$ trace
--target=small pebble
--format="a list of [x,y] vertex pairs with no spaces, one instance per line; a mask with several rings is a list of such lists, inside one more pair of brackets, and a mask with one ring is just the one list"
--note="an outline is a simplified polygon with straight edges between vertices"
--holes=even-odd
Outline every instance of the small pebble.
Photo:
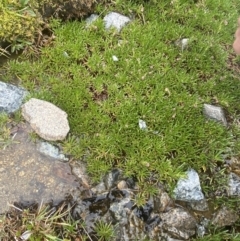
[[128,186],[126,182],[126,181],[123,180],[121,181],[117,184],[117,186],[119,190],[126,189],[128,188]]

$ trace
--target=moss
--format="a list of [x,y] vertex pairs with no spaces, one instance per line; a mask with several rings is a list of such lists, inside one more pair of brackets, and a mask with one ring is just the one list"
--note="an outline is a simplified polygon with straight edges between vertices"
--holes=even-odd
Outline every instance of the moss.
[[[35,40],[42,32],[44,24],[50,17],[54,17],[59,18],[66,20],[73,19],[79,19],[86,16],[92,12],[95,6],[96,0],[39,0],[41,1],[33,0],[4,0],[0,5],[0,30],[1,28],[0,37],[0,51],[4,46],[4,44],[11,47],[11,53],[22,49],[28,45],[33,44]],[[3,48],[0,52],[4,53]]]
[[25,46],[33,43],[36,35],[41,30],[42,18],[36,9],[37,9],[38,4],[32,1],[31,3],[27,1],[7,0],[0,4],[0,12],[1,16],[0,21],[0,27],[2,31],[0,33],[0,43],[7,43],[11,45],[11,52],[17,51],[21,49]]

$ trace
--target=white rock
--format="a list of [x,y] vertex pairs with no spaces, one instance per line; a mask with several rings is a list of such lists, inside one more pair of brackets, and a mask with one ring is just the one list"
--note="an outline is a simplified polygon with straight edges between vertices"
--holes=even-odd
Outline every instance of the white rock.
[[187,173],[186,178],[182,178],[178,181],[177,186],[174,190],[175,199],[177,200],[188,201],[196,201],[203,200],[204,198],[204,196],[201,190],[200,182],[199,177],[196,171],[192,169],[191,169],[187,171]]
[[179,49],[180,47],[182,51],[188,47],[189,42],[189,38],[182,38],[184,39],[177,40],[175,43],[175,45],[179,47]]
[[104,20],[105,24],[105,27],[107,30],[111,28],[112,27],[116,28],[118,31],[122,31],[121,30],[125,25],[131,21],[130,18],[127,17],[115,12],[111,12],[105,16],[103,20]]
[[28,230],[26,231],[20,236],[21,240],[25,241],[29,239],[31,236],[32,235],[32,231]]
[[113,55],[112,57],[113,61],[117,62],[119,60],[117,56]]
[[22,114],[25,120],[29,122],[34,131],[42,138],[46,140],[51,141],[63,140],[66,136],[70,129],[69,126],[66,112],[62,111],[62,110],[51,103],[38,99],[32,98],[22,106]]
[[223,125],[227,126],[227,121],[225,117],[224,113],[221,107],[219,107],[212,105],[208,104],[204,104],[204,107],[203,112],[207,118],[213,119],[214,120],[219,121],[223,123]]
[[146,130],[147,128],[146,122],[140,119],[139,120],[139,128],[143,130]]

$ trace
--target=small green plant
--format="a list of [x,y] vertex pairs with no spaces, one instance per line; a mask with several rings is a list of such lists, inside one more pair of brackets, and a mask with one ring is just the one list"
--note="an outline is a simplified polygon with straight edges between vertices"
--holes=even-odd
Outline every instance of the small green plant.
[[193,241],[240,241],[240,236],[236,229],[235,231],[234,229],[230,231],[225,230],[217,228],[212,227],[210,233],[206,235],[205,236],[200,238],[201,237],[194,239],[190,239]]
[[33,204],[33,206],[26,209],[22,209],[12,205],[11,217],[15,217],[13,219],[8,216],[2,216],[1,222],[0,235],[8,237],[8,239],[2,239],[5,240],[10,240],[15,237],[22,240],[39,241],[43,240],[56,241],[64,241],[71,240],[76,238],[85,237],[85,234],[80,234],[79,231],[82,226],[79,221],[75,221],[71,216],[71,211],[65,203],[57,207],[52,207],[46,204],[44,205],[41,203],[36,209]]
[[13,114],[12,118],[15,123],[21,123],[24,119],[21,112],[21,109],[18,110],[13,113]]
[[64,153],[68,154],[72,154],[73,155],[77,158],[80,158],[81,156],[82,155],[78,155],[79,148],[80,142],[79,138],[75,137],[77,136],[70,135],[62,142],[62,146]]
[[36,143],[37,141],[37,140],[41,139],[40,138],[36,132],[32,131],[29,133],[29,137],[32,142]]
[[[32,44],[36,36],[41,30],[41,24],[43,23],[41,17],[36,10],[38,5],[36,1],[30,0],[32,1],[26,0],[19,1],[13,0],[5,0],[0,3],[0,10],[1,16],[0,25],[2,26],[2,30],[0,34],[0,44],[4,43],[8,43],[11,48],[11,52],[17,52],[27,46]],[[4,54],[7,52],[2,47],[0,53]]]
[[102,221],[98,221],[95,226],[95,230],[97,237],[98,235],[99,241],[109,241],[113,240],[114,236],[115,238],[114,229],[111,223],[108,224]]

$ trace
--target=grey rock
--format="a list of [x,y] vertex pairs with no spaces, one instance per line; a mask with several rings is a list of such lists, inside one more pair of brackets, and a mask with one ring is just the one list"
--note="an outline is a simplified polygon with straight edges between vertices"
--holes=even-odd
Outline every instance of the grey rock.
[[43,200],[44,204],[52,201],[53,205],[58,204],[60,200],[65,200],[67,194],[71,195],[74,199],[82,194],[80,193],[87,190],[82,184],[72,173],[69,163],[61,162],[46,155],[42,155],[37,148],[37,145],[33,142],[29,140],[29,133],[31,129],[28,123],[20,122],[16,130],[16,134],[14,140],[16,142],[8,146],[5,150],[0,149],[0,173],[1,171],[0,186],[1,197],[0,200],[0,213],[4,213],[9,211],[9,207],[6,203],[13,203],[16,201],[25,202],[30,204],[33,201],[40,204]]
[[96,194],[100,194],[106,192],[107,190],[105,185],[104,182],[100,182],[99,184],[94,187],[91,188],[91,191]]
[[165,213],[161,213],[160,216],[162,220],[163,224],[162,225],[164,230],[171,234],[174,238],[187,240],[188,239],[195,234],[195,231],[197,223],[194,217],[188,213],[188,212],[181,208],[175,208]]
[[192,201],[189,203],[191,208],[194,210],[199,211],[205,211],[209,210],[208,204],[206,200],[207,199],[201,199],[203,200],[196,201]]
[[213,119],[213,120],[221,122],[223,125],[227,126],[227,121],[225,117],[223,109],[220,107],[219,107],[212,105],[208,104],[204,104],[204,107],[203,112],[207,118]]
[[197,231],[197,236],[201,238],[205,235],[207,227],[208,227],[209,223],[210,220],[209,220],[205,218],[203,218],[200,222],[200,224],[197,224],[197,228],[196,233]]
[[49,141],[55,141],[64,139],[68,133],[70,129],[67,118],[67,114],[59,108],[51,103],[38,99],[32,98],[22,106],[22,114],[25,120],[29,122],[34,131],[42,138]]
[[154,197],[154,211],[157,212],[164,212],[167,208],[171,202],[172,201],[168,194],[166,192],[162,192],[161,194]]
[[64,154],[60,153],[59,148],[47,142],[40,142],[38,146],[39,151],[44,154],[63,161],[67,161],[69,160]]
[[228,191],[228,195],[233,196],[240,196],[240,177],[234,173],[230,173],[229,176]]
[[240,215],[237,215],[236,211],[228,209],[227,207],[223,207],[215,213],[212,220],[212,224],[217,226],[219,227],[230,226],[232,225],[238,220],[239,216]]
[[192,169],[191,169],[187,171],[187,175],[186,178],[183,178],[179,180],[175,189],[174,190],[175,199],[177,200],[188,201],[196,201],[203,200],[204,198],[204,196],[201,190],[200,182],[199,177],[196,171]]
[[0,81],[0,112],[12,113],[19,109],[22,104],[23,99],[25,98],[28,92],[23,88],[14,86],[15,85],[5,83]]
[[116,221],[120,222],[122,224],[127,224],[128,220],[128,214],[130,213],[130,209],[126,207],[128,203],[132,202],[131,201],[130,197],[128,197],[123,199],[119,202],[115,202],[112,204],[111,205],[109,209],[110,212]]
[[137,240],[142,241],[147,239],[144,238],[148,237],[144,229],[145,225],[144,221],[139,217],[136,214],[135,209],[131,210],[133,206],[133,204],[131,200],[132,199],[128,197],[123,199],[118,203],[113,203],[110,207],[110,212],[114,218],[115,222],[117,221],[118,222],[117,229],[117,236],[121,238],[121,240],[128,241]]
[[103,20],[104,20],[105,24],[105,27],[107,30],[113,27],[117,29],[118,32],[121,31],[121,30],[125,25],[131,21],[130,18],[127,17],[115,12],[111,12],[105,16]]
[[83,185],[89,189],[90,187],[90,180],[87,174],[86,166],[82,161],[78,160],[76,161],[73,163],[73,161],[71,165],[72,169],[72,173],[76,176],[82,181]]
[[87,19],[86,17],[86,26],[89,27],[92,23],[98,19],[99,15],[95,14],[91,14]]
[[104,181],[107,191],[108,190],[113,187],[115,187],[113,186],[117,183],[119,176],[120,178],[121,171],[118,169],[114,169],[105,176],[103,181]]

